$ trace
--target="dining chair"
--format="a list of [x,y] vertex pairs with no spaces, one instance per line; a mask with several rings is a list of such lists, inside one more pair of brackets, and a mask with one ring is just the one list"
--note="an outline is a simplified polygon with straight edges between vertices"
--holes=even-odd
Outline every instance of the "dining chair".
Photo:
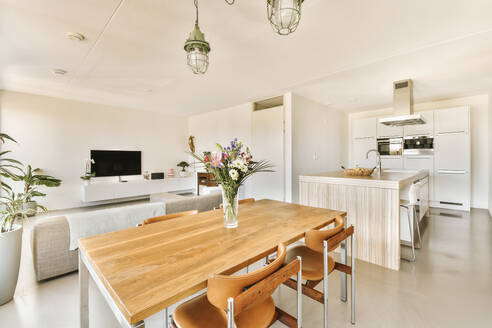
[[158,222],[166,221],[167,220],[184,216],[196,215],[200,212],[197,210],[189,210],[191,211],[186,211],[174,213],[162,216],[150,218],[143,221],[142,225],[146,225]]
[[[269,328],[277,320],[292,328],[300,328],[302,321],[302,310],[301,277],[302,263],[300,258],[296,258],[288,263],[284,264],[287,251],[284,244],[279,244],[277,252],[277,259],[260,269],[248,274],[234,276],[222,275],[214,275],[209,278],[206,293],[178,306],[172,315],[171,326],[177,328]],[[272,295],[279,286],[293,275],[297,275],[299,286],[297,296],[297,319],[276,307]]]
[[[353,236],[354,230],[353,226],[346,228],[346,223],[345,216],[340,216],[330,220],[330,225],[334,223],[334,227],[326,230],[310,230],[305,235],[305,244],[294,247],[287,252],[285,261],[288,262],[298,257],[302,257],[302,279],[306,280],[306,284],[302,285],[303,294],[323,304],[324,308],[324,328],[328,327],[328,275],[335,270],[342,272],[342,301],[346,301],[346,283],[344,290],[343,286],[347,275],[351,275],[351,323],[355,324],[355,261],[353,254],[354,243],[353,242]],[[342,263],[334,262],[336,261],[328,254],[342,244]],[[350,236],[351,244],[351,266],[346,266],[346,249],[345,240]],[[283,283],[293,289],[297,289],[298,282],[290,279]],[[323,280],[323,294],[314,288]]]
[[[255,198],[246,198],[248,199],[244,199],[238,200],[238,204],[240,205],[242,204],[253,203],[255,202]],[[223,204],[221,204],[220,203],[219,208],[223,208]]]

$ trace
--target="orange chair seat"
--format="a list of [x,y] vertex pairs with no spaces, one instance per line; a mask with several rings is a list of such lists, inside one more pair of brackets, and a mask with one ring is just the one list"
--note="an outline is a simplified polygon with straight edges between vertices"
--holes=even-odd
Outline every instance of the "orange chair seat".
[[[295,260],[299,255],[302,259],[302,278],[306,280],[316,281],[324,279],[324,273],[323,254],[312,250],[307,247],[303,245],[300,245],[288,250],[285,261],[285,263],[289,263],[290,261]],[[328,275],[333,271],[335,266],[335,262],[332,257],[328,254]]]
[[[208,300],[206,294],[204,294],[182,304],[174,311],[173,317],[174,321],[178,328],[227,328],[227,316],[225,312],[211,304]],[[263,302],[258,304],[240,313],[235,317],[235,321],[237,328],[266,328],[270,326],[275,317],[275,305],[273,299],[270,297]]]

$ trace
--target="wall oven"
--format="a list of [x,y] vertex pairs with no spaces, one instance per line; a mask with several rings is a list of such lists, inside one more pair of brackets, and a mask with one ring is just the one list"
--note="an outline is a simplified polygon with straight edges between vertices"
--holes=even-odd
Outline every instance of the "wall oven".
[[431,136],[414,136],[412,137],[405,137],[404,141],[404,145],[403,154],[406,155],[434,155],[434,138]]
[[377,140],[378,152],[379,152],[381,156],[401,156],[403,152],[403,138],[378,138]]

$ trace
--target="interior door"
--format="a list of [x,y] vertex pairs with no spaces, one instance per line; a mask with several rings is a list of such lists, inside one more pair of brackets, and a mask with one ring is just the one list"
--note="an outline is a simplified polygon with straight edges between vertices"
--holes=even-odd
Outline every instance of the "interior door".
[[270,161],[274,166],[274,173],[260,173],[251,177],[251,188],[253,197],[257,199],[269,199],[285,201],[284,169],[284,113],[283,106],[256,111],[252,115],[252,144],[251,149],[254,159],[264,159]]

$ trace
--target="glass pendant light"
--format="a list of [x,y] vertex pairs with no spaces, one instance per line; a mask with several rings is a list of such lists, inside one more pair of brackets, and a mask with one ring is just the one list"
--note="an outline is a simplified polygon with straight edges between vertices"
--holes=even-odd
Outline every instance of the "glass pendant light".
[[200,30],[198,22],[198,0],[194,0],[194,4],[196,9],[196,17],[195,26],[189,37],[185,43],[184,49],[187,53],[187,63],[191,69],[194,74],[203,74],[207,71],[209,63],[209,57],[208,55],[211,49],[209,43],[205,39],[204,34]]
[[294,32],[297,28],[299,24],[301,16],[301,7],[304,0],[267,0],[267,12],[268,18],[273,28],[278,34],[283,35],[287,35]]

